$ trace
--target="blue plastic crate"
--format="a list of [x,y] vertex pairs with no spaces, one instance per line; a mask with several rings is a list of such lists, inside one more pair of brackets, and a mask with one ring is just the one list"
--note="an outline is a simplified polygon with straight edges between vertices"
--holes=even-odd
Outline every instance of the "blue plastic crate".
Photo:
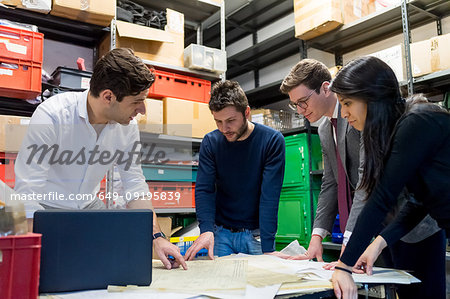
[[340,230],[339,215],[339,213],[336,217],[333,227],[332,236],[331,234],[332,242],[335,243],[342,244],[343,240],[343,234]]
[[[179,247],[180,249],[180,254],[184,256],[187,251],[194,242],[198,237],[198,236],[194,237],[180,237],[170,238],[170,242]],[[208,250],[203,248],[197,253],[195,257],[207,256],[208,254]]]

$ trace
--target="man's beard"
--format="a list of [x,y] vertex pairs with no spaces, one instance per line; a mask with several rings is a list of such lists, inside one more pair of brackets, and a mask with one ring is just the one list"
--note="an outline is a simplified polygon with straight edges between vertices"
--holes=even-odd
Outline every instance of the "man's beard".
[[238,141],[238,139],[239,139],[247,132],[248,128],[248,122],[244,117],[244,122],[243,126],[240,127],[236,134],[238,136],[232,141],[235,142],[233,141]]

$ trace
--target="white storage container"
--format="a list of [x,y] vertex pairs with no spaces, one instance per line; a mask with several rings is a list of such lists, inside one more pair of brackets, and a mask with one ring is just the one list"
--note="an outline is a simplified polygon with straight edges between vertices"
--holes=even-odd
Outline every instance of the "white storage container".
[[227,69],[226,56],[226,52],[218,49],[208,47],[201,45],[195,44],[191,44],[186,48],[184,50],[184,66],[188,68],[193,69],[206,70],[218,73],[224,73]]

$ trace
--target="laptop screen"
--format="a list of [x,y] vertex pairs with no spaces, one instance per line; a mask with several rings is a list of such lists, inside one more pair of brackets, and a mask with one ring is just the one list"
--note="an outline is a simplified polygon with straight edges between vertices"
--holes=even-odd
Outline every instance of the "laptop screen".
[[41,293],[97,289],[105,289],[109,285],[150,285],[151,281],[152,253],[152,232],[153,214],[151,210],[45,210],[34,213],[33,231],[42,235],[40,282],[39,289]]

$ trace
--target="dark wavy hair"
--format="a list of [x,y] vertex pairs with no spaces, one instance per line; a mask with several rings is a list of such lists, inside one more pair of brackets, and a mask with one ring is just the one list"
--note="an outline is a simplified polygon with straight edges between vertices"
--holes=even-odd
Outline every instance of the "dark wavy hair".
[[238,82],[234,81],[227,80],[225,81],[220,81],[214,84],[211,91],[211,97],[209,103],[209,109],[214,112],[217,112],[229,106],[235,106],[236,110],[240,112],[245,116],[245,111],[248,105],[248,100],[244,92],[240,86]]
[[331,84],[331,90],[343,98],[354,98],[367,102],[367,112],[363,135],[364,151],[365,157],[363,174],[360,188],[365,190],[370,194],[380,177],[384,166],[384,160],[390,148],[392,136],[397,122],[405,111],[406,106],[405,101],[401,96],[399,85],[396,77],[392,69],[385,62],[375,57],[367,56],[353,60],[340,70]]
[[154,75],[139,57],[135,56],[133,50],[126,48],[117,48],[112,50],[99,59],[94,68],[90,83],[90,92],[94,97],[98,97],[101,91],[108,89],[112,91],[116,97],[119,103],[125,96],[136,95],[149,88],[154,81]]

